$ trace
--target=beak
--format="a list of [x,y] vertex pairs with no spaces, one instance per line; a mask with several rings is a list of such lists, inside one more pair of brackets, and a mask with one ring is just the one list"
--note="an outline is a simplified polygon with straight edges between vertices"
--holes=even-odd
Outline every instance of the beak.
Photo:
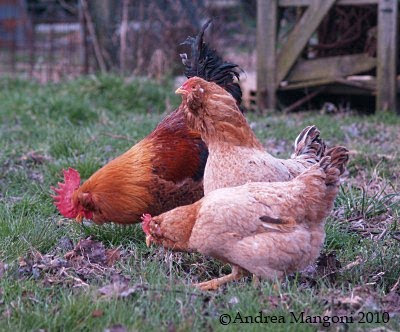
[[183,95],[187,94],[187,91],[186,90],[182,88],[182,86],[178,88],[175,92],[175,94],[183,94]]
[[83,217],[84,216],[80,213],[79,213],[76,218],[76,220],[78,223],[82,223]]
[[152,243],[153,239],[151,235],[147,235],[146,238],[146,246],[149,247],[150,247],[151,243]]

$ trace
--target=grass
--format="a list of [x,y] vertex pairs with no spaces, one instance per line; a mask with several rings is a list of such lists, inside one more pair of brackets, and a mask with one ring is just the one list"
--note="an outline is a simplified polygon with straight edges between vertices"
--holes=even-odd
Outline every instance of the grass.
[[[62,220],[52,203],[50,187],[60,180],[61,169],[75,166],[85,179],[101,166],[130,147],[152,130],[165,114],[179,103],[170,84],[159,85],[147,80],[124,81],[112,76],[82,78],[68,83],[40,85],[31,82],[5,79],[0,82],[0,331],[60,331],[97,331],[121,325],[130,330],[160,329],[165,330],[251,330],[313,331],[325,327],[320,324],[241,324],[239,319],[228,327],[220,325],[220,314],[230,314],[233,320],[239,311],[244,316],[257,314],[282,316],[289,323],[292,311],[297,317],[302,311],[309,315],[358,315],[357,311],[368,312],[390,311],[391,317],[388,324],[347,324],[349,329],[370,328],[381,325],[397,331],[400,327],[396,290],[391,291],[400,275],[399,224],[400,207],[399,196],[400,153],[398,147],[400,118],[389,113],[367,116],[352,114],[323,115],[317,111],[285,116],[276,113],[263,117],[253,114],[246,115],[257,135],[272,154],[285,157],[290,154],[295,137],[304,126],[313,123],[317,125],[329,145],[339,144],[347,146],[352,152],[348,175],[335,203],[335,208],[326,223],[325,263],[321,258],[316,272],[296,274],[278,286],[265,281],[256,289],[248,279],[230,285],[216,292],[199,292],[190,285],[193,281],[206,279],[230,271],[226,265],[198,255],[172,253],[159,248],[146,248],[140,227],[80,225]],[[86,285],[77,288],[66,282],[56,284],[49,281],[45,272],[39,272],[32,262],[37,253],[62,257],[67,250],[62,244],[66,239],[75,243],[90,236],[108,249],[117,248],[123,255],[113,268],[86,280]],[[123,276],[125,284],[131,287],[130,296],[100,296],[99,289],[111,283],[115,275]],[[25,264],[31,267],[27,274]]]

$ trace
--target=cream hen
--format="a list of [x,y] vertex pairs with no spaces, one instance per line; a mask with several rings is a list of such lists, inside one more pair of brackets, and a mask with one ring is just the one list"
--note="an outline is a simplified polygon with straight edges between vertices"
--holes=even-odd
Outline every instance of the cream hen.
[[327,152],[327,156],[300,175],[289,182],[277,182],[273,183],[255,182],[236,187],[215,190],[194,204],[180,207],[155,217],[144,215],[142,225],[147,237],[147,244],[153,243],[178,251],[196,251],[232,264],[232,274],[198,284],[199,289],[206,290],[215,289],[227,282],[238,279],[247,273],[272,280],[305,268],[318,257],[325,238],[324,220],[331,210],[338,191],[340,177],[348,160],[348,150],[342,147],[335,147]]

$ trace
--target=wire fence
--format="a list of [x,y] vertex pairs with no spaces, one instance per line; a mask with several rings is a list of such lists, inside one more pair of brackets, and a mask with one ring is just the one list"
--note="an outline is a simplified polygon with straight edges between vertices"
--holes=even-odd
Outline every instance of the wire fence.
[[180,69],[179,55],[184,49],[180,44],[190,35],[194,35],[208,17],[218,17],[207,40],[213,44],[219,41],[213,39],[215,35],[227,34],[227,41],[239,30],[243,34],[243,11],[238,9],[239,5],[251,15],[255,14],[255,1],[225,0],[216,1],[202,0],[158,0],[152,1],[136,0],[0,0],[0,75],[20,76],[34,79],[40,82],[58,81],[96,72],[114,71],[124,75],[146,75],[159,79]]
[[82,72],[82,63],[80,46],[81,42],[80,24],[73,15],[48,15],[56,9],[50,2],[46,4],[47,8],[42,4],[30,4],[23,0],[0,0],[0,75],[6,75],[29,77],[34,78],[41,82],[52,80],[57,81],[66,76],[73,76]]

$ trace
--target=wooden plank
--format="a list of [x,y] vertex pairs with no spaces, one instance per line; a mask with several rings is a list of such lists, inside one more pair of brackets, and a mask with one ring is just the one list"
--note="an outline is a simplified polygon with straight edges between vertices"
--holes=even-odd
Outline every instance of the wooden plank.
[[339,95],[346,95],[365,96],[369,96],[373,97],[375,92],[369,89],[364,89],[359,87],[342,85],[343,84],[333,84],[328,86],[327,86],[324,92],[324,93],[328,94]]
[[288,7],[297,6],[295,7],[302,6],[309,6],[312,2],[312,0],[279,0],[279,7]]
[[281,91],[286,91],[300,89],[312,87],[333,83],[337,80],[334,78],[330,78],[328,79],[321,79],[304,81],[290,84],[289,85],[286,81],[282,83],[279,89]]
[[376,59],[371,57],[366,54],[356,54],[352,55],[338,56],[299,61],[293,68],[288,76],[285,80],[292,82],[311,80],[318,79],[343,77],[360,73],[373,69],[376,65]]
[[[369,84],[362,87],[354,85],[350,85],[329,81],[325,87],[324,93],[331,94],[352,95],[356,95],[373,96],[375,93],[375,86],[371,84],[372,82]],[[308,83],[302,85],[298,83],[294,85],[289,85],[283,88],[279,89],[279,91],[286,91],[301,90],[313,88],[320,86],[322,82],[317,83],[316,81],[309,81],[301,83]],[[316,84],[311,85],[312,82]]]
[[[347,6],[352,5],[350,6],[359,5],[367,5],[378,4],[379,0],[337,0],[337,1],[336,5]],[[309,6],[312,2],[313,4],[313,0],[279,0],[279,7],[288,7],[297,6],[295,7],[302,6]]]
[[378,8],[378,40],[377,55],[378,59],[377,74],[377,89],[376,110],[396,110],[396,87],[397,37],[398,0],[380,0]]
[[338,1],[337,5],[341,5],[346,6],[351,5],[349,6],[365,5],[369,5],[378,4],[379,0],[338,0]]
[[322,20],[329,10],[334,4],[336,0],[323,0],[325,1],[314,0],[310,5],[302,16],[299,22],[290,33],[286,42],[283,46],[279,53],[277,64],[277,86],[284,79],[294,64],[299,55],[306,45],[310,38],[317,28]]
[[282,91],[286,91],[295,90],[314,87],[326,85],[330,85],[335,84],[337,87],[339,83],[343,87],[345,92],[345,88],[351,87],[364,90],[368,94],[373,94],[376,84],[375,80],[361,80],[338,78],[331,77],[331,78],[304,81],[281,86],[279,90]]
[[257,3],[257,105],[260,111],[267,109],[272,110],[276,108],[276,49],[277,27],[277,0],[258,0]]
[[347,85],[348,87],[352,87],[359,88],[364,90],[368,90],[373,93],[376,88],[376,81],[374,80],[357,80],[351,79],[353,80],[343,78],[339,78],[335,81],[340,84]]

